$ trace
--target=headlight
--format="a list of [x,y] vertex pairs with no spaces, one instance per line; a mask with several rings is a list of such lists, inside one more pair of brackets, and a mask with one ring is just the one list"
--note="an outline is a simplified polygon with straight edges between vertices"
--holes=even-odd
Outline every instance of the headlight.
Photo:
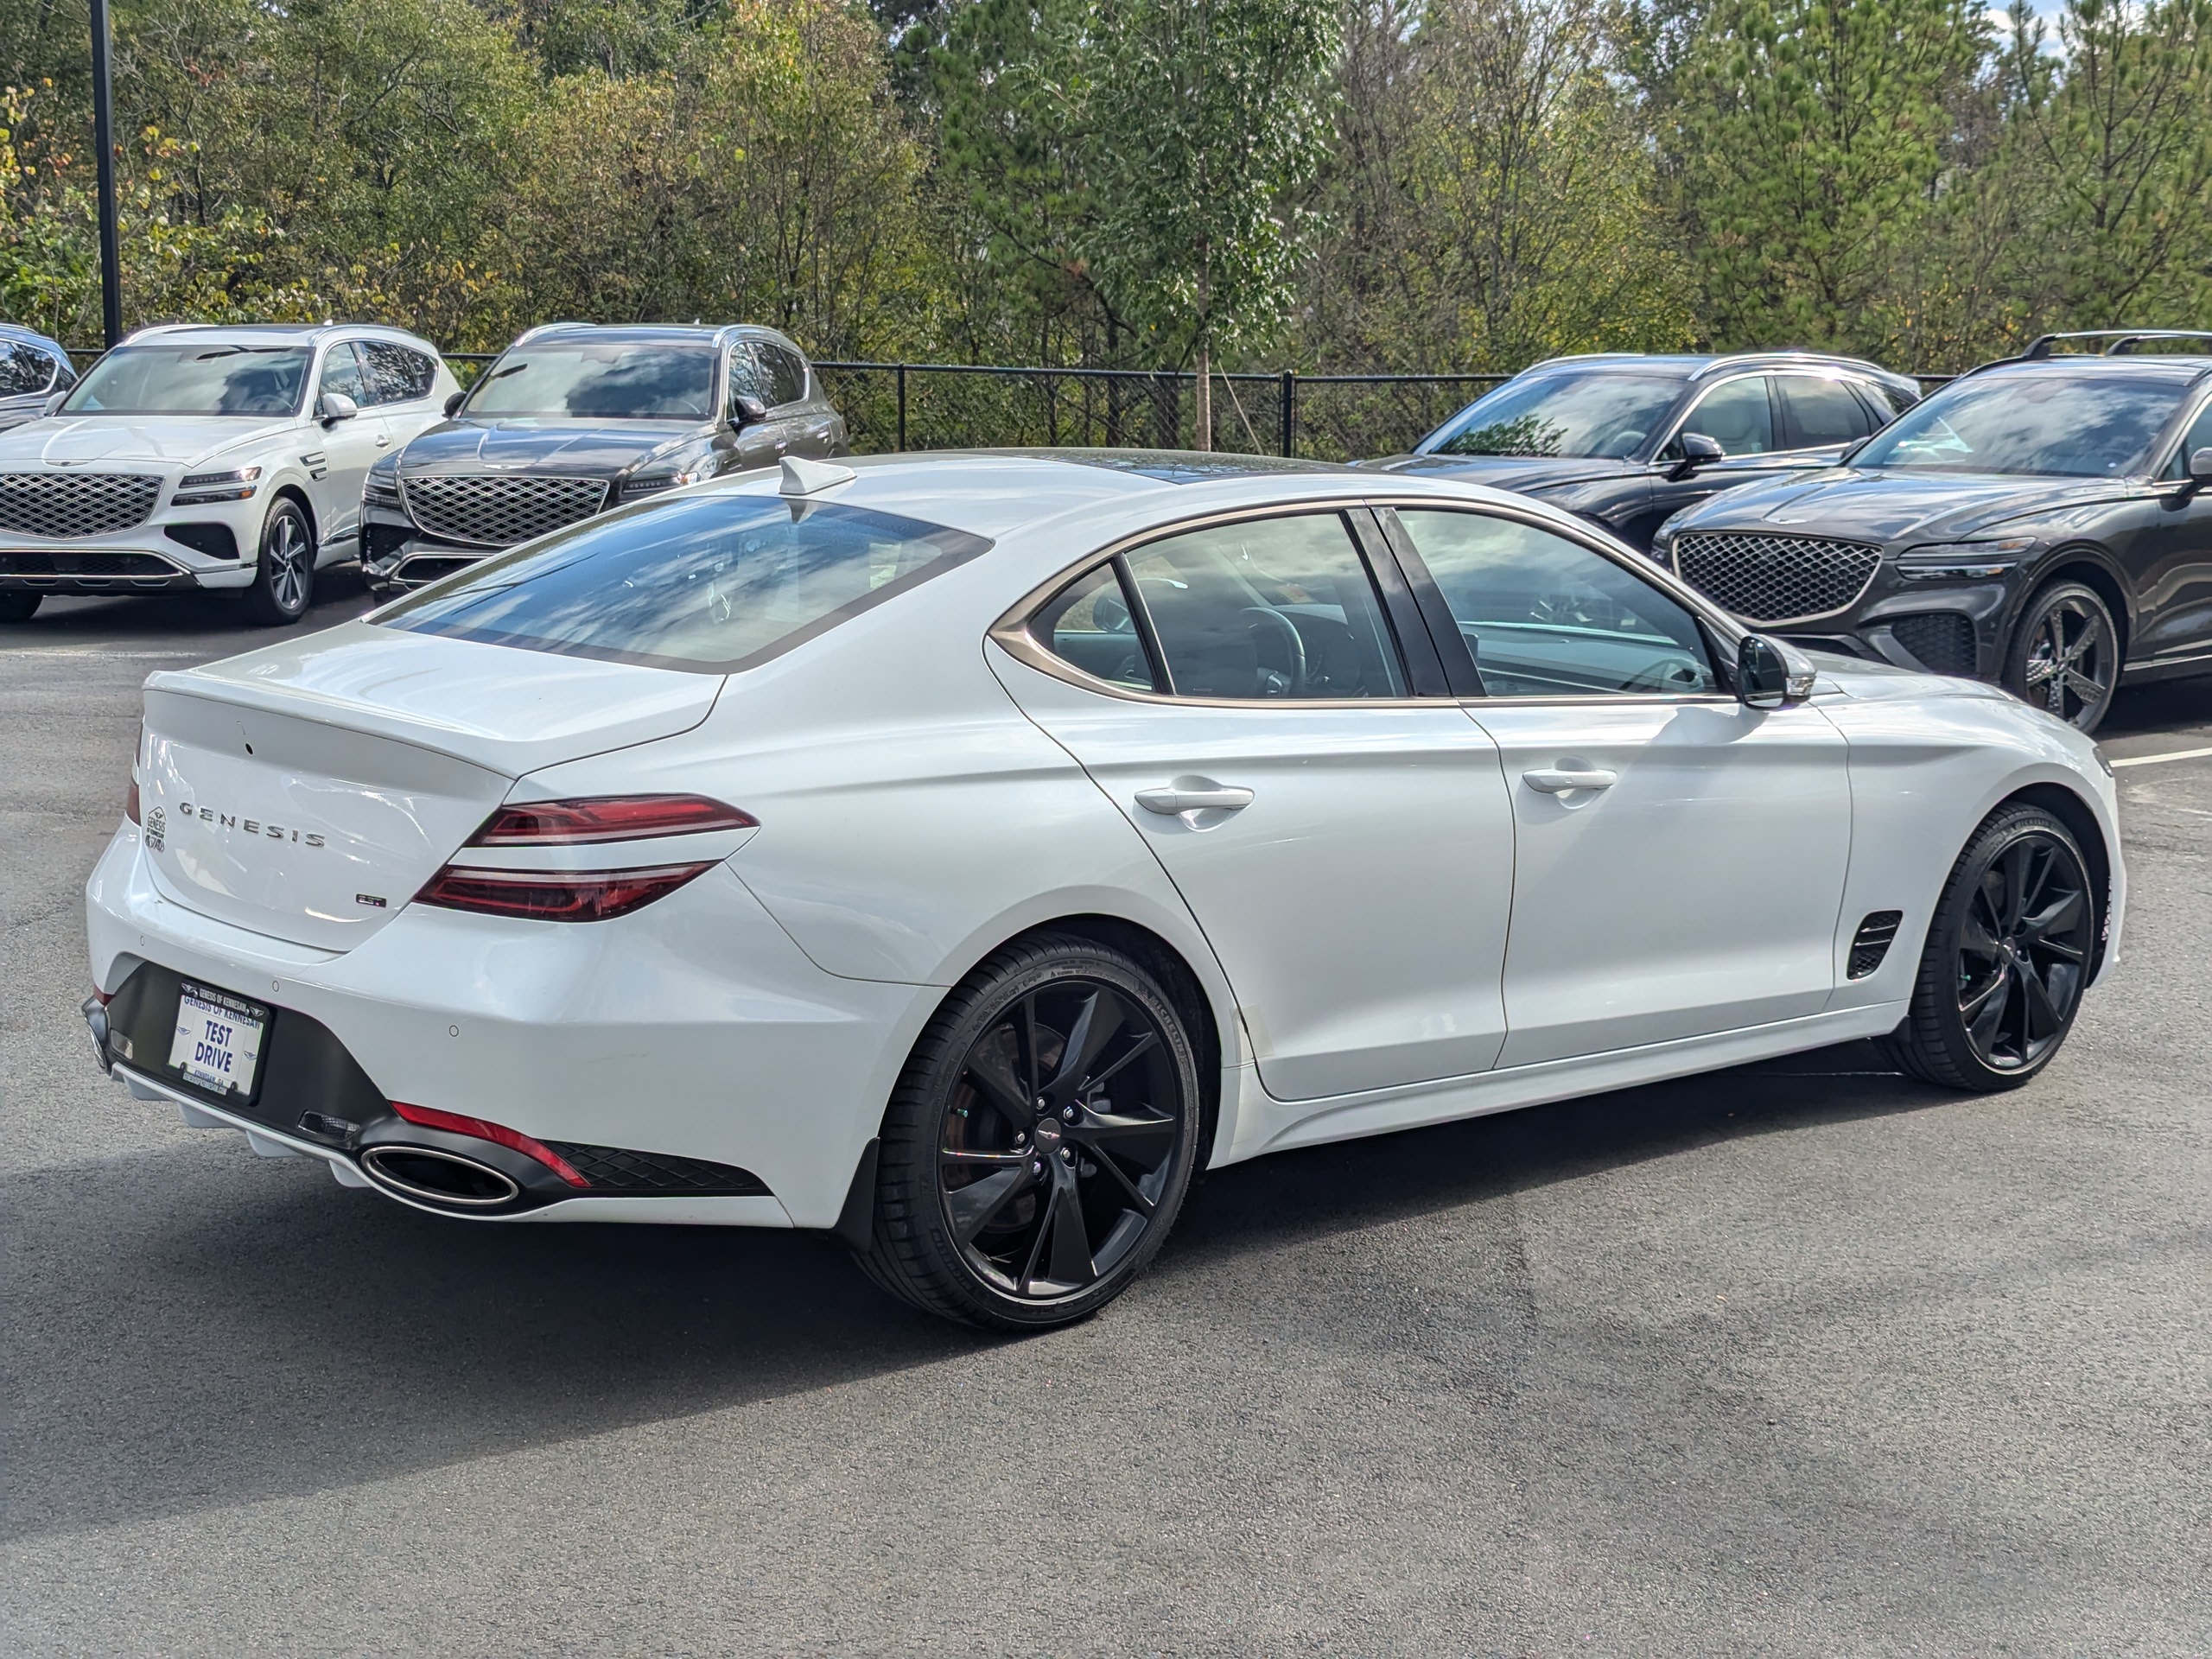
[[177,493],[172,498],[171,505],[190,505],[247,499],[253,495],[263,469],[257,466],[237,469],[189,474],[181,480]]
[[2019,556],[2035,548],[2038,539],[2032,536],[2018,536],[2001,539],[1921,545],[1905,550],[1897,569],[1901,578],[1916,581],[1989,579],[2002,576],[2014,568]]
[[401,499],[397,474],[397,456],[392,456],[378,461],[369,469],[365,484],[365,498],[378,504],[396,507],[399,505]]
[[700,461],[682,470],[657,470],[635,475],[625,480],[621,489],[621,499],[626,502],[696,482],[707,475],[707,462]]

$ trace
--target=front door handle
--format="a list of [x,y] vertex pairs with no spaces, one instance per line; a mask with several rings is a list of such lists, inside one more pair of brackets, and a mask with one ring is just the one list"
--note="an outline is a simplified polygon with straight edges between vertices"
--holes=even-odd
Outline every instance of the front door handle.
[[1612,786],[1618,780],[1618,773],[1611,770],[1592,768],[1588,769],[1539,769],[1524,772],[1522,780],[1533,789],[1548,794],[1558,794],[1577,790],[1602,790]]
[[380,448],[388,447],[391,440],[388,435],[379,432],[376,436],[375,441],[377,447]]
[[1203,777],[1177,778],[1168,785],[1140,791],[1135,799],[1146,810],[1163,816],[1181,817],[1189,824],[1198,813],[1210,810],[1233,812],[1250,804],[1255,795],[1249,788],[1221,785]]

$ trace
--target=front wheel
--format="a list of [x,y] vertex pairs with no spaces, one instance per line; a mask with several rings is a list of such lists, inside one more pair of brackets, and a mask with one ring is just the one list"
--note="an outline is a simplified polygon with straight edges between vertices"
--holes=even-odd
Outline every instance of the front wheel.
[[1190,1185],[1198,1139],[1200,1094],[1194,1046],[1179,1010],[1145,966],[1123,953],[1079,938],[1050,935],[1004,948],[953,992],[924,1034],[893,1096],[881,1136],[872,1235],[859,1260],[876,1282],[929,1313],[1001,1331],[1038,1331],[1085,1318],[1123,1292],[1161,1245]]
[[315,552],[312,533],[303,510],[292,499],[280,498],[271,507],[262,534],[254,582],[245,593],[247,613],[255,623],[264,626],[283,626],[298,620],[311,602],[315,573]]
[[2102,596],[2084,583],[2061,581],[2034,594],[2021,617],[2005,663],[2005,684],[2018,696],[2085,732],[2093,732],[2107,711],[2118,683],[2120,666],[2118,628]]
[[2027,1082],[2051,1062],[2070,1030],[2090,971],[2099,920],[2094,891],[2078,844],[2062,822],[2038,807],[2002,807],[1986,820],[1955,864],[1932,918],[1907,1019],[1887,1040],[1891,1054],[1904,1071],[1928,1082],[1975,1091],[2005,1090]]

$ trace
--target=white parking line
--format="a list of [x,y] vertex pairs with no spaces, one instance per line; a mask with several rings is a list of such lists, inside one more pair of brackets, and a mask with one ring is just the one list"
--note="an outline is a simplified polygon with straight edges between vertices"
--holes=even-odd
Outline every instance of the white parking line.
[[195,650],[167,650],[122,651],[101,648],[47,647],[32,646],[15,649],[0,655],[0,663],[29,658],[111,658],[123,659],[164,659],[203,657],[207,652]]
[[2109,763],[2115,768],[2138,766],[2208,757],[2212,757],[2212,747],[2207,747],[2149,755],[2114,759]]

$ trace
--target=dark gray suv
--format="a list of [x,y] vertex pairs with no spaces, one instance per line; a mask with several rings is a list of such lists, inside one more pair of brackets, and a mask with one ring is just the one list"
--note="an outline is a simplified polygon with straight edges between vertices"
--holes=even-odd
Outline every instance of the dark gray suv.
[[383,594],[416,587],[579,519],[719,474],[774,464],[785,454],[820,459],[848,453],[847,427],[803,353],[785,336],[765,327],[557,323],[531,330],[517,340],[448,410],[448,417],[372,467],[363,493],[362,568],[370,588]]

